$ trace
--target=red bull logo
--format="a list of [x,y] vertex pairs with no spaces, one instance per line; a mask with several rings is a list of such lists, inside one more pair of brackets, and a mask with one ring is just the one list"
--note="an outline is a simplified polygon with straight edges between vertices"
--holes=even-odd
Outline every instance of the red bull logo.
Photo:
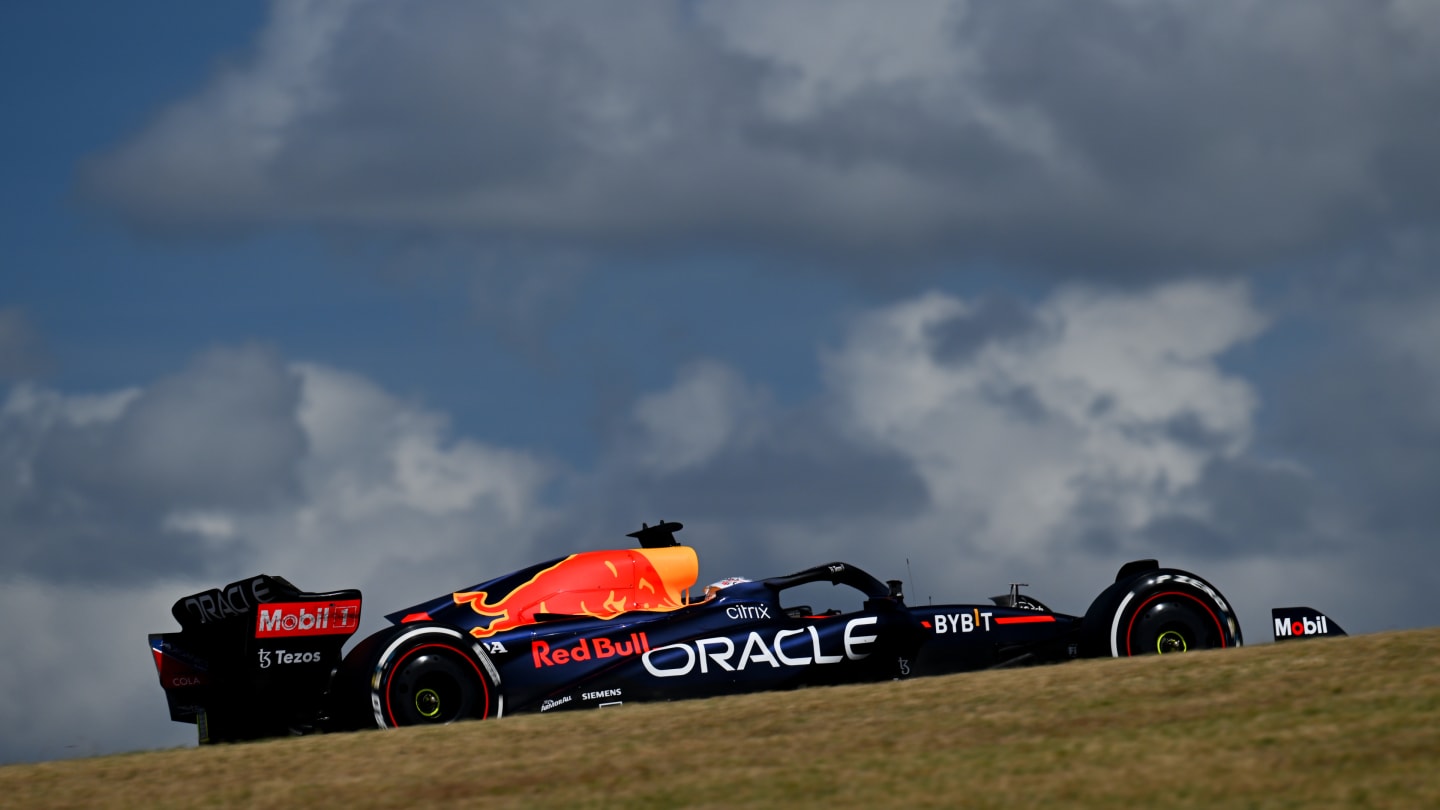
[[487,625],[470,630],[472,636],[482,638],[534,622],[537,614],[552,614],[610,619],[630,611],[670,611],[685,606],[687,590],[695,583],[698,573],[698,561],[693,549],[683,546],[662,548],[588,552],[571,555],[540,571],[530,579],[504,594],[493,594],[483,591],[454,593],[455,604],[468,604],[478,615],[491,619]]
[[554,648],[547,642],[538,640],[532,643],[532,655],[535,668],[563,665],[568,663],[638,655],[649,652],[650,648],[646,632],[632,633],[624,641],[603,637],[578,639],[574,644]]

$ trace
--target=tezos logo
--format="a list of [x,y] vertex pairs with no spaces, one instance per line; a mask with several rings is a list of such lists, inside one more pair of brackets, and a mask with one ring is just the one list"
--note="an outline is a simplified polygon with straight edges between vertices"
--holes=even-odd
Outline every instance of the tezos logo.
[[[316,651],[300,652],[288,652],[284,649],[273,651],[274,662],[281,665],[309,663],[319,663],[322,659],[322,654]],[[259,655],[259,665],[261,669],[269,668],[272,663],[272,651],[263,648],[258,651]]]

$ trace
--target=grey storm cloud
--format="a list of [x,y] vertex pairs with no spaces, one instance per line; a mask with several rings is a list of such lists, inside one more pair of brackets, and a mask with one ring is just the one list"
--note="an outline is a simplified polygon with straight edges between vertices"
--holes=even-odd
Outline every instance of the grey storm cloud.
[[1035,337],[1036,331],[1042,328],[1031,307],[1020,301],[1009,298],[992,298],[978,300],[971,311],[955,315],[929,327],[935,359],[947,364],[962,364],[973,359],[974,355],[986,346],[997,342]]
[[173,104],[127,142],[91,161],[80,177],[84,192],[138,226],[169,230],[295,223],[456,233],[596,247],[723,242],[847,257],[901,255],[928,260],[985,259],[1097,272],[1148,273],[1271,262],[1434,222],[1440,211],[1440,115],[1432,78],[1440,72],[1440,8],[1426,3],[1264,2],[1042,5],[978,0],[885,7],[840,3],[643,3],[622,14],[576,6],[431,3],[416,9],[371,2],[320,7],[277,3],[252,56],[218,72],[204,90]]
[[249,506],[293,492],[295,482],[294,462],[304,450],[304,437],[295,418],[300,394],[300,378],[286,370],[274,355],[263,350],[219,350],[202,356],[186,370],[158,382],[130,401],[115,421],[58,431],[46,442],[35,463],[38,479],[69,483],[67,487],[81,497],[151,504],[206,506]]
[[297,486],[296,465],[306,445],[297,420],[300,381],[267,349],[221,349],[200,356],[191,366],[141,391],[123,392],[83,414],[48,400],[13,392],[2,417],[5,462],[17,474],[3,478],[6,531],[18,570],[53,579],[142,579],[224,565],[228,548],[201,545],[167,530],[166,520],[197,511],[232,508],[251,508],[292,497]]
[[1269,554],[1331,552],[1339,545],[1321,523],[1325,513],[1321,503],[1324,485],[1306,471],[1294,465],[1267,464],[1251,459],[1221,459],[1211,460],[1193,491],[1208,507],[1206,516],[1171,514],[1160,516],[1140,531],[1158,554],[1182,554],[1190,558],[1211,560]]
[[1369,346],[1352,344],[1327,356],[1325,363],[1305,369],[1291,385],[1277,392],[1276,407],[1282,415],[1274,439],[1287,453],[1319,471],[1328,485],[1328,497],[1344,506],[1349,530],[1359,539],[1422,552],[1440,564],[1440,548],[1435,527],[1440,525],[1440,503],[1434,495],[1440,478],[1440,412],[1437,408],[1437,378],[1404,357]]

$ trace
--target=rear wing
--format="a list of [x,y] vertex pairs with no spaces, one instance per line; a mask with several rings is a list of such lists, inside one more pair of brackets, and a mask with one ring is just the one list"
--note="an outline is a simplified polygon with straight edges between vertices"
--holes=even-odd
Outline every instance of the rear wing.
[[214,589],[182,597],[171,610],[182,631],[149,635],[150,647],[173,721],[196,723],[201,743],[265,736],[321,722],[325,712],[324,699],[333,672],[341,660],[341,648],[360,625],[361,592],[353,589],[321,593],[303,592],[280,576],[257,575]]
[[1342,637],[1348,635],[1340,626],[1323,613],[1311,607],[1272,608],[1272,616],[1275,642],[1311,637]]

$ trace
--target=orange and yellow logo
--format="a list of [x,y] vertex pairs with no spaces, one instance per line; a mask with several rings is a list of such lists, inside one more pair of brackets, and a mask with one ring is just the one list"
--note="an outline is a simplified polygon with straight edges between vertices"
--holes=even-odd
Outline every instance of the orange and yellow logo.
[[452,595],[456,604],[468,604],[477,614],[493,619],[485,626],[471,629],[471,636],[482,638],[535,622],[537,614],[555,614],[609,619],[630,611],[670,611],[685,606],[688,590],[697,581],[698,561],[693,549],[684,545],[664,548],[585,552],[571,555],[542,570],[529,580],[505,594],[490,594],[485,591],[459,592]]

